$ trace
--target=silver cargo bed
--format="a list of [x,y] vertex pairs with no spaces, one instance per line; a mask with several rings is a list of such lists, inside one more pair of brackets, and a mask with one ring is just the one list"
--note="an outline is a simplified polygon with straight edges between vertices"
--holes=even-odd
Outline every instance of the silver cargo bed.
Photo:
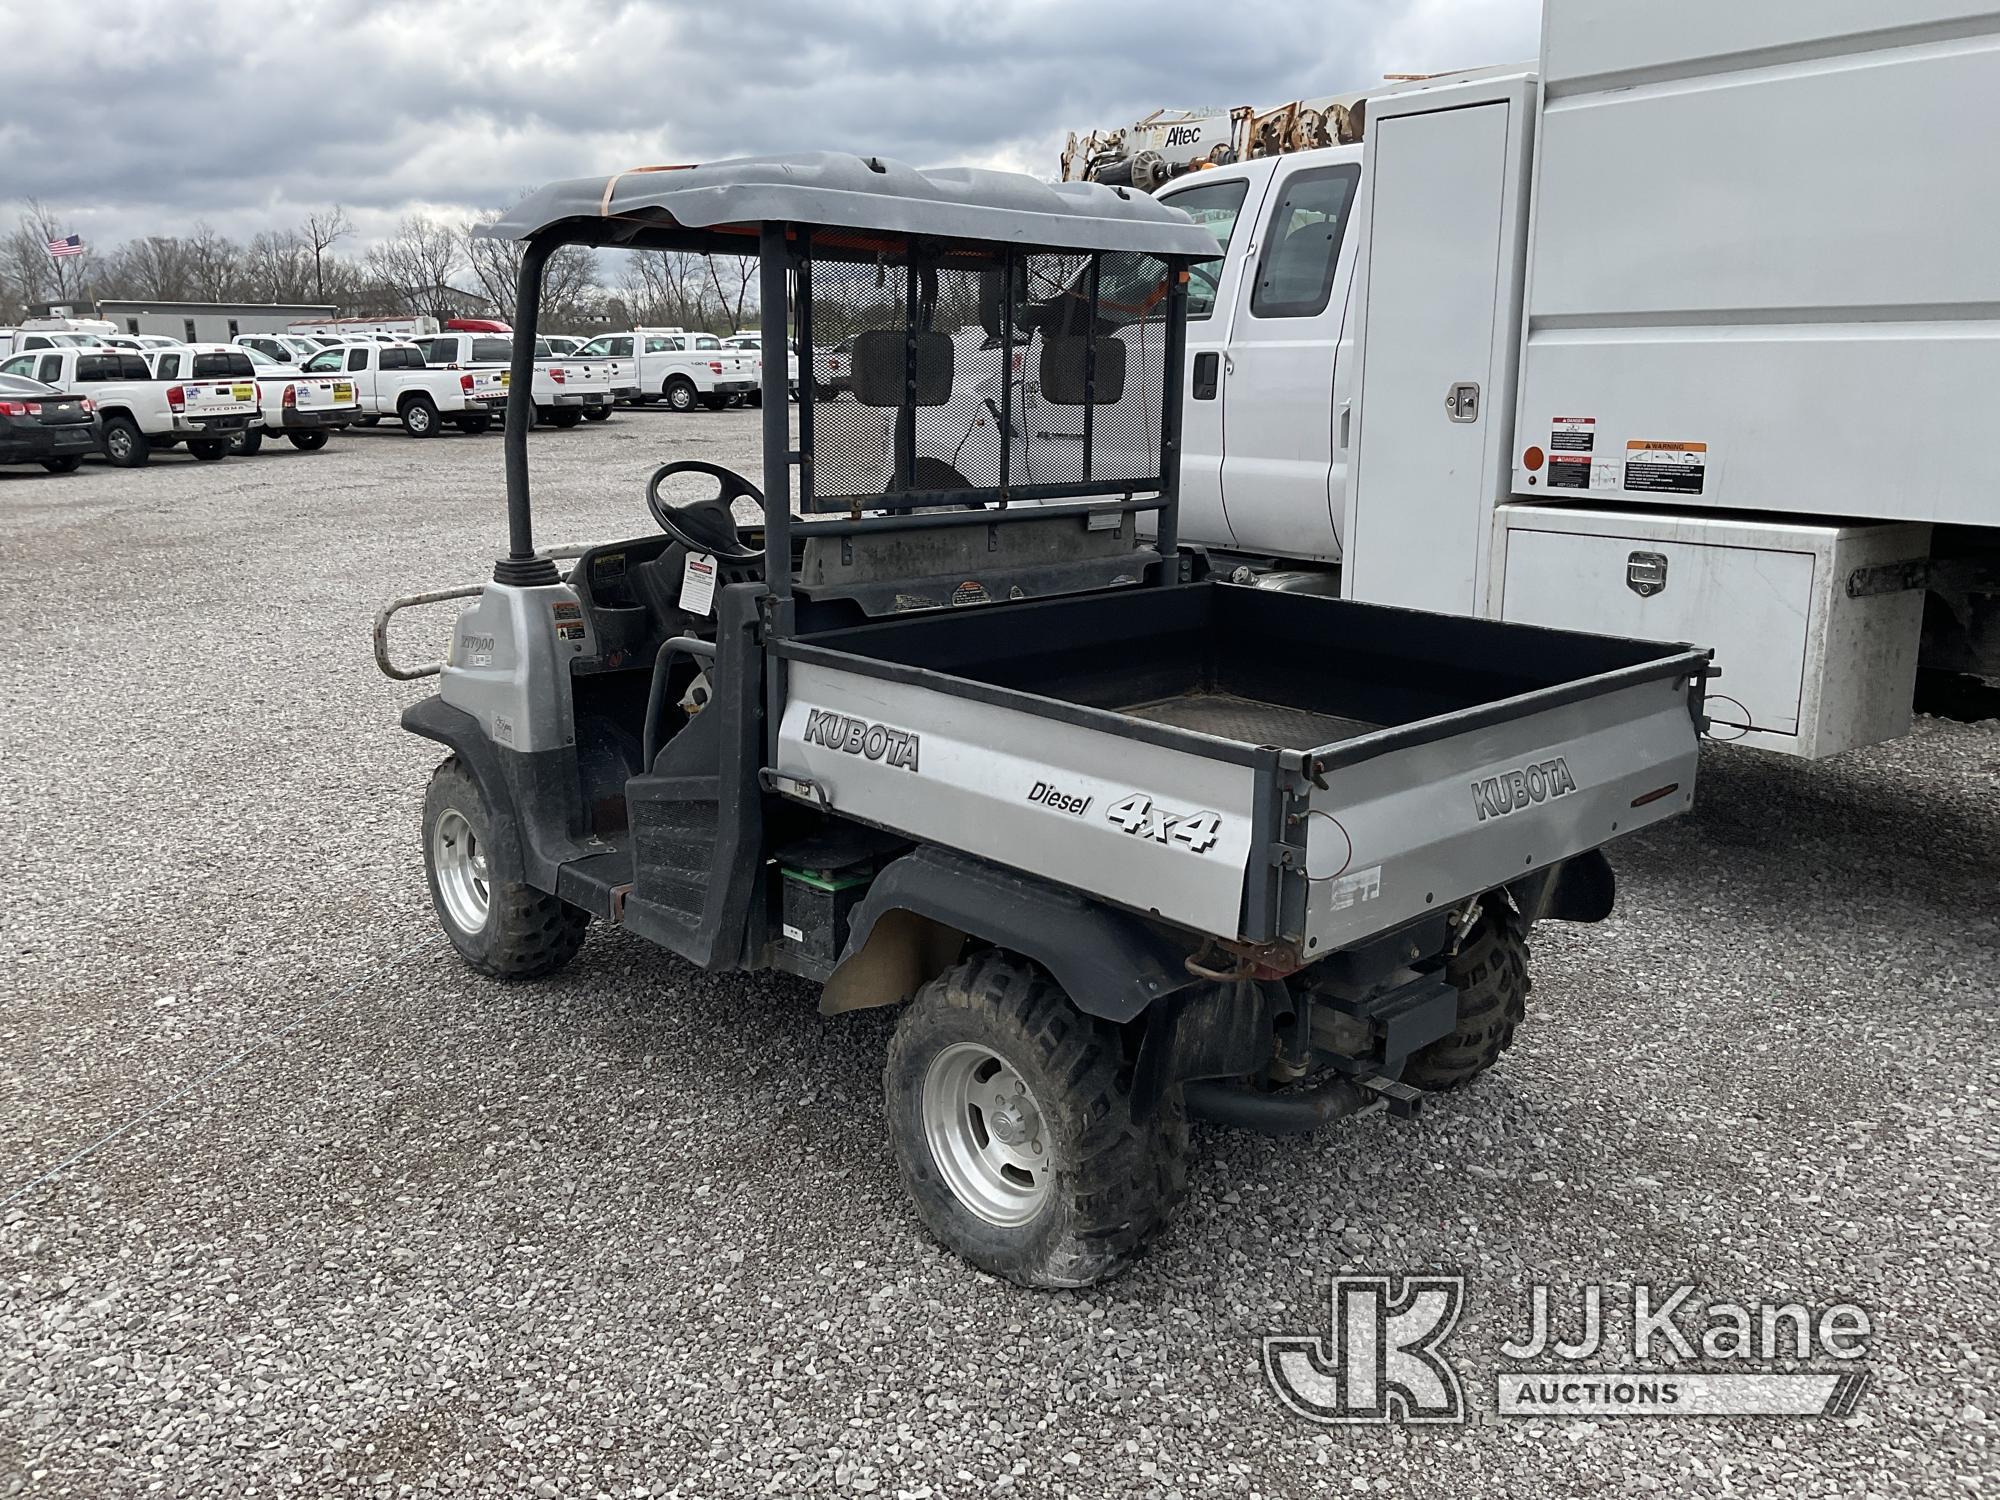
[[850,818],[965,850],[1214,937],[1294,945],[1302,958],[1319,957],[1683,811],[1692,797],[1707,652],[1207,582],[909,618],[775,643],[789,679],[773,765],[797,790]]

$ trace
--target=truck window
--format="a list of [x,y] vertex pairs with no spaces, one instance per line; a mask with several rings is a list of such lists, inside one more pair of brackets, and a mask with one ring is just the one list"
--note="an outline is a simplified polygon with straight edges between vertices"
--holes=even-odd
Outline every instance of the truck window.
[[475,338],[472,342],[471,360],[475,363],[506,363],[511,361],[511,340],[503,338]]
[[359,347],[348,349],[346,367],[350,371],[362,371],[367,368],[368,360],[368,352],[366,348]]
[[14,375],[33,379],[35,371],[35,356],[27,355],[13,358],[0,365],[0,374]]
[[328,349],[312,356],[301,368],[305,373],[332,373],[341,371],[344,363],[342,352],[338,349]]
[[702,336],[695,339],[695,348],[701,350],[717,350],[721,348],[720,341],[712,336]]
[[61,377],[61,357],[56,355],[42,355],[40,367],[40,379],[47,384],[58,384]]
[[76,378],[79,383],[113,381],[124,377],[121,369],[122,361],[121,356],[83,354],[79,356],[76,366]]
[[255,367],[246,355],[239,352],[224,353],[211,352],[207,353],[196,353],[193,357],[192,375],[196,378],[219,378],[232,377],[249,378],[255,376]]
[[1356,163],[1297,171],[1285,182],[1265,235],[1250,305],[1252,316],[1274,318],[1317,316],[1327,305],[1349,209],[1360,172]]
[[180,354],[170,352],[161,354],[154,365],[157,380],[169,380],[177,378],[180,374]]
[[[644,350],[648,353],[660,353],[673,352],[674,347],[673,341],[664,337],[652,336],[645,340]],[[613,340],[611,352],[614,356],[627,355],[631,353],[630,340]]]
[[[1185,212],[1214,235],[1220,248],[1227,253],[1247,192],[1247,181],[1238,179],[1199,186],[1161,197],[1161,201]],[[1190,319],[1210,317],[1213,310],[1224,260],[1217,259],[1191,265],[1188,292],[1188,315]]]

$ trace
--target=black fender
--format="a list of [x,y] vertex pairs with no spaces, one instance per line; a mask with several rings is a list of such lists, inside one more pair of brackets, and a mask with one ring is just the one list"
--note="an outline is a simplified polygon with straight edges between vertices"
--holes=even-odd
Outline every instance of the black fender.
[[1591,850],[1564,860],[1507,887],[1527,926],[1541,920],[1561,920],[1582,923],[1602,922],[1615,909],[1616,877],[1602,850]]
[[1041,964],[1083,1012],[1117,1023],[1133,1019],[1157,1001],[1199,982],[1183,966],[1193,941],[1138,916],[1086,900],[1068,889],[962,854],[927,845],[890,862],[878,874],[852,916],[842,964],[860,952],[880,917],[898,909],[931,919]]
[[476,718],[433,695],[407,707],[400,718],[403,729],[449,748],[478,782],[486,803],[488,822],[487,859],[497,875],[515,883],[527,881],[526,850],[513,783],[502,761],[502,755]]

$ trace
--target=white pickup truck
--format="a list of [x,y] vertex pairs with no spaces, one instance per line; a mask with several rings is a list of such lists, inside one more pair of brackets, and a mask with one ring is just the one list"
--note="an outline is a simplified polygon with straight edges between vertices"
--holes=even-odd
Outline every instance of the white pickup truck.
[[[306,376],[296,362],[274,359],[254,345],[241,346],[255,368],[262,421],[229,442],[232,455],[250,456],[260,451],[265,437],[283,437],[301,451],[318,451],[326,446],[331,434],[357,421],[360,411],[353,381],[345,376]],[[156,370],[174,355],[174,351],[160,351],[154,358]]]
[[578,359],[606,361],[613,395],[640,404],[663,398],[674,411],[691,411],[699,404],[718,411],[735,399],[751,395],[759,389],[759,357],[755,352],[724,348],[720,338],[707,334],[690,334],[679,328],[639,328],[629,332],[607,333],[593,338],[578,351]]
[[[722,339],[724,349],[751,353],[757,356],[756,373],[760,389],[745,398],[753,406],[760,404],[762,375],[762,335],[753,331],[740,331]],[[792,400],[798,399],[801,374],[800,359],[796,350],[788,347],[786,352],[787,390]]]
[[224,346],[190,346],[187,372],[175,379],[156,378],[142,355],[103,348],[50,348],[17,355],[0,363],[0,373],[27,376],[62,389],[84,391],[95,401],[102,419],[105,454],[114,465],[133,468],[147,462],[155,450],[184,443],[192,457],[207,462],[225,457],[231,436],[248,428],[257,417],[256,387],[249,360],[242,351]]
[[[537,339],[534,360],[534,402],[538,419],[559,427],[573,427],[585,419],[604,420],[612,413],[613,397],[609,367],[598,361],[574,361],[557,356],[544,341]],[[431,367],[473,372],[476,394],[506,393],[513,350],[512,334],[454,331],[419,341]]]
[[479,392],[475,372],[430,369],[421,348],[414,344],[354,342],[325,349],[300,366],[305,375],[344,375],[352,380],[362,426],[387,418],[400,419],[409,435],[420,438],[434,437],[446,421],[469,433],[485,432],[498,418],[506,400],[504,385],[492,392]]

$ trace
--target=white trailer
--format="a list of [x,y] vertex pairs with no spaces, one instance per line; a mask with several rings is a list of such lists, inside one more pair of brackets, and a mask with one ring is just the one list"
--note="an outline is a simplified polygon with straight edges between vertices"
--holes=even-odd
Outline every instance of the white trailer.
[[[1360,600],[1601,632],[1713,643],[1723,675],[1709,696],[1717,736],[1811,758],[1893,737],[1907,729],[1918,663],[2000,678],[2000,523],[1986,395],[2000,383],[2000,318],[1992,268],[2000,174],[1987,123],[2000,88],[2000,9],[1989,0],[1906,0],[1892,12],[1856,1],[1546,0],[1539,64],[1390,89],[1367,98],[1364,142],[1242,161],[1179,178],[1158,195],[1210,223],[1227,254],[1197,274],[1187,357],[1181,536],[1238,563],[1292,570],[1275,584],[1329,587]],[[1024,381],[1020,417],[1039,421]]]

